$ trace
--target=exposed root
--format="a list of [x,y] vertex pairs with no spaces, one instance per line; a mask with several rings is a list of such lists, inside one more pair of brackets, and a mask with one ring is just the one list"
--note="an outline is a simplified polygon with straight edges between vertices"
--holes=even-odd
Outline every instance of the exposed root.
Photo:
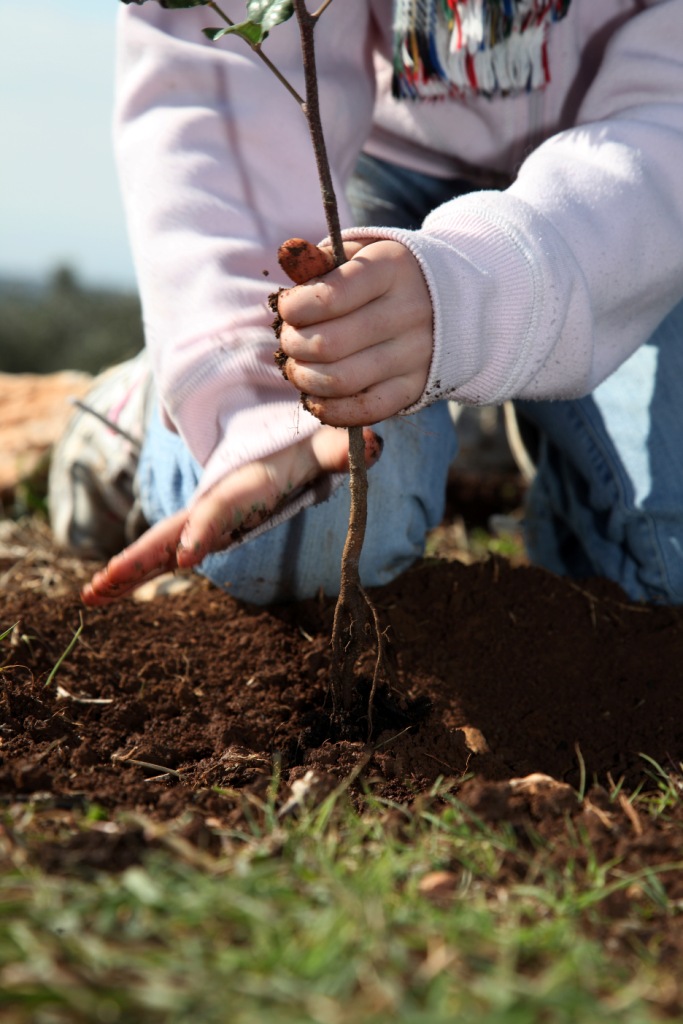
[[365,462],[365,446],[362,427],[351,427],[349,431],[349,453],[351,506],[348,530],[342,558],[340,591],[335,610],[332,634],[333,667],[332,678],[333,716],[338,720],[348,715],[354,702],[355,692],[354,668],[359,655],[368,644],[368,633],[374,632],[376,659],[368,706],[369,737],[373,728],[373,702],[380,681],[388,676],[386,653],[386,634],[382,629],[378,614],[360,581],[359,565],[367,519],[367,472]]

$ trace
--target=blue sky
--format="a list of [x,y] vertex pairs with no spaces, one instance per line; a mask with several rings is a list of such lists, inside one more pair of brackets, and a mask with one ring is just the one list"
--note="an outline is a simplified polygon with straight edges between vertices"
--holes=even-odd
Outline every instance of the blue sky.
[[113,160],[111,138],[115,18],[118,0],[0,0],[0,276],[42,277],[59,264],[69,264],[84,282],[126,288],[134,286],[134,275]]

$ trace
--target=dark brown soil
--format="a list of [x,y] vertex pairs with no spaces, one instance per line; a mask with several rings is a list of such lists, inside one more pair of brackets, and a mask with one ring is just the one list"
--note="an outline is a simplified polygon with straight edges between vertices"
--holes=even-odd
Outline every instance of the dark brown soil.
[[[315,768],[340,779],[364,759],[363,775],[379,795],[404,801],[432,786],[439,776],[504,780],[540,771],[578,787],[582,771],[605,787],[622,780],[632,789],[650,766],[640,755],[647,754],[667,770],[678,770],[683,754],[683,615],[680,610],[632,605],[615,586],[600,581],[578,585],[530,567],[511,568],[505,561],[494,559],[467,567],[455,562],[426,562],[373,596],[390,640],[389,655],[395,670],[394,689],[377,695],[370,736],[367,703],[373,657],[358,665],[361,700],[344,735],[332,725],[328,690],[330,629],[333,607],[331,601],[267,610],[245,606],[202,582],[177,596],[95,610],[82,609],[76,596],[55,598],[23,591],[0,596],[0,627],[20,623],[3,645],[1,783],[5,796],[48,791],[63,800],[93,801],[109,809],[133,807],[162,818],[220,802],[210,787],[243,787],[271,777],[275,757],[287,782]],[[83,615],[83,634],[48,686],[45,682],[78,627]],[[149,777],[163,772],[132,765],[133,759],[177,771],[150,784]]]
[[[423,563],[373,597],[389,637],[395,685],[376,697],[371,735],[366,707],[373,660],[371,653],[357,668],[362,699],[343,735],[331,724],[328,688],[332,605],[329,601],[269,610],[245,606],[199,581],[180,595],[97,610],[83,610],[75,593],[54,597],[11,585],[0,597],[0,631],[20,621],[0,648],[0,792],[5,803],[30,802],[63,809],[98,807],[110,814],[128,809],[160,823],[187,814],[189,838],[211,848],[210,826],[237,822],[245,794],[264,795],[279,766],[281,806],[289,797],[291,783],[314,770],[319,795],[355,773],[349,792],[361,804],[365,788],[392,801],[412,803],[444,778],[454,794],[487,822],[509,821],[522,835],[539,834],[548,844],[548,862],[560,867],[567,858],[619,859],[626,870],[683,862],[682,802],[658,817],[637,809],[625,797],[641,784],[657,793],[657,773],[646,754],[680,783],[683,754],[683,611],[632,605],[615,586],[600,580],[578,584],[495,559],[469,566],[444,561]],[[42,844],[36,855],[46,867],[60,870],[87,865],[112,869],[138,859],[146,841],[139,829],[117,834],[82,832]],[[660,876],[671,903],[655,922],[662,957],[683,952],[683,927],[674,907],[683,901],[683,873],[671,869]],[[47,680],[83,616],[84,632],[49,684]],[[521,870],[514,858],[506,868],[512,880]],[[537,772],[552,778],[518,781]]]

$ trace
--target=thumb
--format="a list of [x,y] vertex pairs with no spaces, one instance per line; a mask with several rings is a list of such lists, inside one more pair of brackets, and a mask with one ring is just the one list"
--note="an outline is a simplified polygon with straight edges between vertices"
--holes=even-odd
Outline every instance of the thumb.
[[[314,461],[315,471],[311,474],[311,478],[322,472],[349,472],[349,444],[347,431],[332,427],[323,427],[312,435],[308,442],[310,446],[310,451]],[[363,427],[363,434],[366,468],[370,468],[378,462],[381,456],[384,444],[382,437],[369,427]]]
[[277,258],[280,266],[291,280],[296,284],[302,284],[313,278],[322,276],[335,268],[335,261],[331,250],[321,248],[305,240],[298,238],[292,238],[282,244],[279,248]]
[[[296,284],[302,284],[312,279],[324,276],[337,266],[331,246],[317,246],[312,243],[300,238],[292,238],[283,243],[280,247],[277,255],[278,263],[290,279]],[[365,239],[356,241],[344,241],[344,252],[347,260],[375,239]]]

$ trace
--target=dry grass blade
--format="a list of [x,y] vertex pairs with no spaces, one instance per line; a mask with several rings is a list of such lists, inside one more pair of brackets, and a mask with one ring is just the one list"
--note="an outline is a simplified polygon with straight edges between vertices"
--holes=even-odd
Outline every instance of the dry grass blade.
[[119,764],[128,764],[149,769],[157,772],[161,774],[165,774],[173,776],[180,779],[183,778],[183,772],[164,766],[126,756],[122,756],[112,755],[112,762]]

